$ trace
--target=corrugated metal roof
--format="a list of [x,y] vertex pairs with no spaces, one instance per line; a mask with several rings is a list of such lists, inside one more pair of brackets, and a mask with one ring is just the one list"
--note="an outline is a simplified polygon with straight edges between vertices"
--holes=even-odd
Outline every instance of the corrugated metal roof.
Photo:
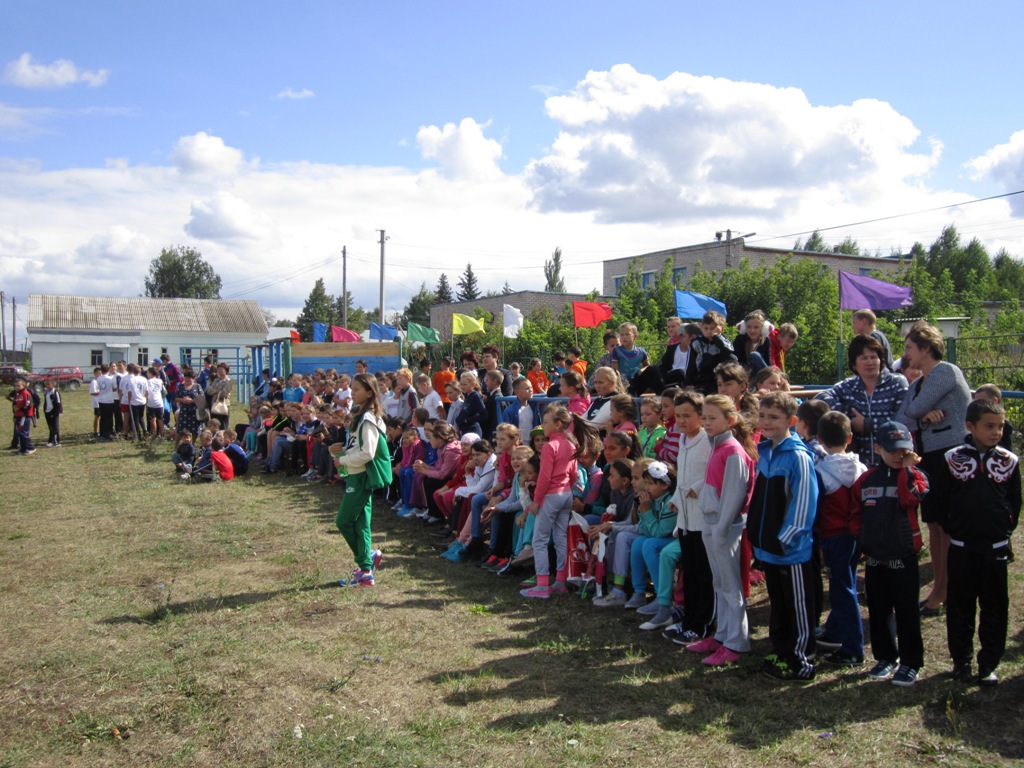
[[125,298],[30,294],[28,330],[174,331],[172,332],[267,334],[267,324],[258,302],[251,300],[240,301],[181,299],[159,299],[140,297]]

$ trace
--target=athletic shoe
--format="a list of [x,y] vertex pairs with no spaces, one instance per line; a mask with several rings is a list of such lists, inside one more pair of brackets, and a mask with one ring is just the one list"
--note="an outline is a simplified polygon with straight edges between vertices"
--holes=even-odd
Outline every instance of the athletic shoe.
[[352,578],[347,580],[345,579],[339,580],[339,586],[345,586],[370,587],[374,586],[374,577],[372,571],[363,571],[358,569]]
[[320,478],[319,474],[314,470],[303,477],[308,482],[317,482]]
[[549,590],[550,595],[557,595],[566,594],[568,591],[566,584],[562,582],[557,581],[550,585]]
[[682,623],[674,623],[662,632],[662,637],[671,641],[676,644],[685,646],[697,642],[702,639],[697,633],[691,630],[685,630]]
[[844,653],[840,650],[836,650],[824,657],[823,661],[828,664],[841,667],[858,667],[864,665],[864,660],[863,656],[859,656],[852,654]]
[[400,506],[397,510],[397,515],[402,518],[408,518],[414,516],[415,513],[415,509],[410,507],[404,506]]
[[499,558],[496,555],[492,554],[484,560],[478,563],[478,567],[485,569],[489,569],[497,563]]
[[641,615],[650,616],[656,615],[659,611],[661,607],[657,599],[655,599],[637,609],[637,613]]
[[919,674],[918,670],[905,665],[900,665],[896,672],[892,678],[891,683],[896,686],[901,687],[910,687],[914,685],[917,680]]
[[423,517],[425,525],[430,526],[435,525],[442,522],[444,518],[429,516]]
[[375,573],[379,566],[382,558],[382,551],[378,549],[375,549],[370,551],[371,561],[371,572]]
[[882,681],[890,679],[898,669],[898,665],[894,662],[886,661],[883,660],[876,663],[868,673],[869,679]]
[[954,679],[962,683],[969,683],[974,681],[972,666],[970,661],[954,664],[952,675]]
[[723,645],[718,648],[714,653],[702,659],[702,664],[709,666],[724,666],[735,663],[740,660],[742,655],[727,648]]
[[640,629],[646,631],[650,631],[664,628],[672,624],[672,620],[668,606],[661,606],[659,612],[640,625]]
[[721,644],[713,637],[708,637],[685,646],[686,650],[695,653],[706,655],[712,654],[720,648]]
[[545,600],[549,599],[551,592],[549,587],[536,585],[530,588],[521,590],[520,595],[526,598],[540,599]]
[[536,576],[532,576],[520,582],[519,586],[524,587],[531,587],[536,585],[537,581]]
[[45,447],[50,448],[57,447],[57,444],[55,443],[49,442],[45,444]]
[[806,683],[811,681],[814,676],[814,670],[812,669],[809,674],[802,675],[784,660],[780,658],[775,654],[771,654],[764,658],[762,666],[762,673],[776,680],[784,682],[795,682]]
[[596,607],[621,607],[625,605],[627,599],[624,593],[613,591],[602,597],[595,598],[592,604]]
[[991,670],[981,669],[977,681],[980,686],[987,687],[993,687],[998,685],[999,681],[998,675],[994,669]]
[[28,450],[20,452],[20,455],[27,456],[32,454],[36,452],[36,448],[33,448]]
[[179,475],[179,480],[183,482],[190,482],[192,478],[190,474],[184,473],[183,473]]
[[623,607],[627,609],[637,609],[647,604],[646,596],[641,592],[636,592],[624,603]]

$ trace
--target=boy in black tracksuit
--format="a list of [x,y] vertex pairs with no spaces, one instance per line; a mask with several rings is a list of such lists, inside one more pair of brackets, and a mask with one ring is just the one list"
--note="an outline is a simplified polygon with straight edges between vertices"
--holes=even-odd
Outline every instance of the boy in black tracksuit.
[[923,663],[923,644],[918,603],[919,582],[917,554],[922,544],[918,521],[918,506],[928,492],[930,480],[915,466],[922,460],[913,451],[913,439],[904,425],[890,420],[876,430],[876,448],[884,461],[861,475],[851,488],[850,532],[859,542],[866,557],[865,586],[871,645],[876,664],[867,675],[874,680],[891,680],[895,686],[908,687],[915,683]]
[[701,323],[702,335],[691,342],[687,368],[685,376],[685,384],[706,395],[717,393],[717,382],[714,372],[715,366],[727,362],[735,362],[737,359],[731,344],[722,334],[725,323],[724,315],[712,310],[704,314]]
[[946,604],[947,638],[955,678],[965,682],[970,681],[976,606],[980,608],[979,624],[978,683],[987,686],[998,684],[996,670],[1005,650],[1008,619],[1008,597],[1007,568],[1010,557],[1010,538],[1018,522],[1021,506],[1021,479],[1018,457],[999,445],[1005,420],[1003,406],[991,400],[975,400],[968,406],[966,426],[970,434],[964,444],[945,453],[947,471],[941,481],[950,501],[942,525],[950,537],[948,566],[949,584]]

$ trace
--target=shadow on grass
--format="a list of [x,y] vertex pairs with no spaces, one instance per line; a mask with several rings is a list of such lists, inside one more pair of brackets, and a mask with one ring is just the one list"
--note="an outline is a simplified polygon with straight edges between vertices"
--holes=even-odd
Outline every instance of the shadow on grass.
[[144,614],[129,614],[103,619],[97,623],[110,625],[129,624],[156,624],[172,615],[205,613],[248,606],[264,602],[284,594],[292,594],[340,587],[336,580],[324,584],[285,588],[277,590],[258,592],[249,592],[217,597],[207,597],[189,601],[173,602]]
[[[502,579],[468,564],[452,565],[439,558],[439,545],[425,529],[378,506],[375,510],[374,531],[388,534],[387,563],[403,568],[424,591],[398,603],[378,605],[383,609],[429,608],[436,611],[455,603],[503,618],[507,634],[475,640],[473,646],[493,658],[426,676],[421,680],[440,689],[444,703],[459,709],[489,703],[507,714],[491,719],[486,728],[512,734],[569,722],[611,726],[649,717],[665,730],[699,735],[717,732],[740,749],[753,750],[782,746],[793,737],[811,739],[811,753],[823,762],[843,746],[843,738],[861,738],[861,729],[886,728],[909,708],[920,708],[926,728],[897,747],[911,755],[941,754],[952,749],[983,749],[1013,760],[1024,755],[1024,733],[991,712],[1019,711],[1024,704],[1024,679],[1007,681],[995,692],[954,684],[945,672],[945,658],[927,657],[924,677],[910,690],[866,679],[866,668],[844,669],[820,664],[817,679],[806,685],[780,683],[760,674],[761,657],[770,651],[765,633],[771,608],[763,585],[754,589],[748,609],[751,626],[758,630],[753,652],[731,669],[713,669],[700,664],[700,657],[674,646],[655,632],[641,632],[633,612],[594,609],[591,604],[569,596],[540,602],[518,597],[518,579]],[[1023,630],[1011,639],[1006,660],[1017,658],[1024,650]]]

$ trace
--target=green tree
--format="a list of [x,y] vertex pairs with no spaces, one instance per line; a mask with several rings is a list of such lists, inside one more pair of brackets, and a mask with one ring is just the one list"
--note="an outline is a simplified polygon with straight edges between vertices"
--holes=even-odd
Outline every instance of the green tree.
[[442,304],[452,303],[454,299],[448,277],[446,273],[442,273],[439,278],[434,292],[435,296],[435,303]]
[[546,281],[544,292],[566,293],[564,279],[561,275],[562,259],[562,253],[559,247],[556,247],[551,260],[545,260],[544,273]]
[[467,263],[466,269],[461,276],[458,282],[458,291],[456,297],[458,301],[469,301],[479,298],[481,294],[476,276],[473,271],[471,263]]
[[334,324],[334,313],[335,309],[333,297],[326,292],[323,278],[318,278],[306,301],[302,310],[296,320],[295,327],[304,341],[312,341],[312,329],[314,321],[329,324]]
[[175,246],[162,249],[160,256],[151,262],[148,275],[145,280],[145,296],[155,298],[177,298],[210,299],[220,298],[221,280],[209,263],[204,260],[198,250],[185,246]]
[[409,322],[413,322],[422,325],[429,325],[430,317],[430,308],[436,303],[436,295],[427,289],[425,283],[421,283],[420,289],[410,300],[404,310],[402,318],[403,327],[407,327]]
[[515,292],[511,287],[507,280],[503,284],[501,291],[501,295],[509,295]]
[[825,240],[819,231],[815,229],[805,243],[798,239],[794,244],[793,249],[796,251],[831,252],[832,248]]

